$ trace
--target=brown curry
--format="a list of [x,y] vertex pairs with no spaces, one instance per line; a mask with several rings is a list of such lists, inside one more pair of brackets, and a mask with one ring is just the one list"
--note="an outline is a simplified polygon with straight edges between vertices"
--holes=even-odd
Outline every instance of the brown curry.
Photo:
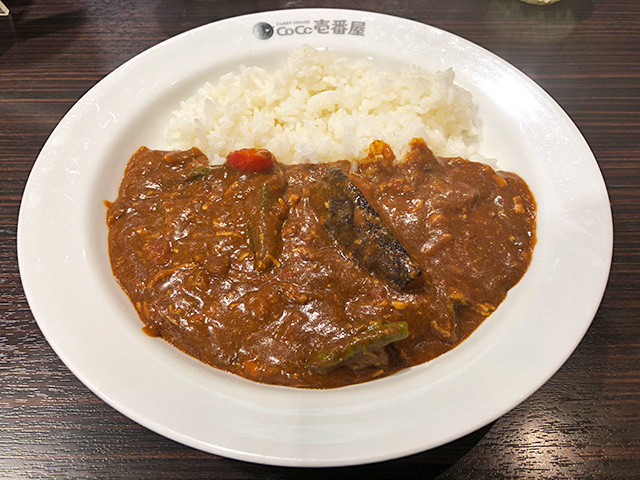
[[430,360],[460,344],[504,300],[508,290],[518,282],[529,265],[535,241],[535,201],[525,182],[514,173],[498,172],[485,165],[456,158],[442,159],[434,156],[421,139],[413,141],[407,158],[399,163],[384,142],[373,142],[368,157],[352,168],[349,161],[324,164],[273,165],[267,172],[245,173],[229,165],[209,166],[206,157],[196,149],[177,153],[140,149],[129,161],[116,202],[108,203],[109,251],[114,275],[132,301],[148,334],[161,337],[188,354],[210,365],[256,381],[300,387],[327,388],[369,381]]

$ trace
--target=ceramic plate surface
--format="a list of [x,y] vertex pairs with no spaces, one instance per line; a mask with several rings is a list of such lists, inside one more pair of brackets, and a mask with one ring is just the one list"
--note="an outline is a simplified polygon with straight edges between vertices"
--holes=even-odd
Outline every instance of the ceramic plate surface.
[[[608,278],[612,248],[612,221],[606,189],[593,154],[574,124],[556,103],[531,80],[498,57],[455,35],[412,21],[361,11],[309,9],[268,12],[229,19],[194,29],[147,50],[108,75],[73,106],[46,142],[29,178],[21,206],[18,235],[19,261],[24,288],[36,321],[52,347],[74,374],[107,403],[142,425],[186,445],[232,458],[277,465],[320,466],[351,465],[394,458],[436,447],[478,429],[507,412],[540,387],[566,360],[584,335],[598,307]],[[538,202],[538,241],[529,270],[499,308],[464,344],[433,361],[369,383],[323,391],[305,390],[257,384],[199,363],[162,341],[143,335],[137,313],[113,278],[109,262],[103,199],[114,200],[127,161],[139,146],[165,148],[163,136],[171,112],[200,85],[244,64],[272,67],[284,62],[288,53],[303,43],[356,57],[367,57],[382,65],[418,64],[428,70],[454,69],[458,83],[473,93],[483,123],[482,154],[497,158],[502,168],[516,172],[527,181]]]

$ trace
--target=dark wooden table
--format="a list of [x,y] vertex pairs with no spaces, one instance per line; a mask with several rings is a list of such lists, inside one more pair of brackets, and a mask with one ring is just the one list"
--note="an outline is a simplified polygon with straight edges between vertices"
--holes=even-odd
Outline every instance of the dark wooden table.
[[[201,0],[112,1],[98,0],[4,0],[13,13],[16,35],[14,43],[0,58],[0,478],[331,478],[578,478],[623,479],[640,478],[640,96],[640,2],[636,0],[566,0],[549,7],[528,6],[515,0],[374,0],[353,1]],[[134,423],[98,399],[72,375],[53,352],[34,321],[21,286],[16,255],[16,224],[24,185],[40,149],[59,120],[86,91],[117,66],[156,43],[191,28],[220,19],[258,11],[311,6],[353,8],[394,14],[443,28],[489,49],[528,74],[552,95],[579,126],[595,154],[607,184],[613,208],[615,241],[612,269],[605,297],[588,333],[566,365],[537,392],[512,411],[484,429],[435,450],[384,463],[341,469],[302,470],[254,465],[210,455],[172,442]]]

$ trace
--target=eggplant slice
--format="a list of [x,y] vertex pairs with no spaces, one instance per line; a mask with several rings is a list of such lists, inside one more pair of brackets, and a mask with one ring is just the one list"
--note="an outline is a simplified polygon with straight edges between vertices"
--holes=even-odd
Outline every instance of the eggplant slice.
[[421,275],[421,271],[417,263],[413,261],[407,252],[381,220],[379,215],[357,187],[338,166],[328,169],[322,181],[318,182],[310,196],[310,203],[320,222],[330,233],[348,257],[373,274],[389,282],[399,290],[403,290],[414,284]]

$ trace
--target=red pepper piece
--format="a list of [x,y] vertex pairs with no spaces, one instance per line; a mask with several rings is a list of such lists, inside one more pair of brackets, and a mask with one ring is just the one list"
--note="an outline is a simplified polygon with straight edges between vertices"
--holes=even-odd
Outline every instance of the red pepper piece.
[[271,169],[275,163],[276,160],[274,155],[269,150],[252,148],[247,148],[230,152],[226,158],[228,165],[242,172],[255,172],[253,173],[265,172]]

